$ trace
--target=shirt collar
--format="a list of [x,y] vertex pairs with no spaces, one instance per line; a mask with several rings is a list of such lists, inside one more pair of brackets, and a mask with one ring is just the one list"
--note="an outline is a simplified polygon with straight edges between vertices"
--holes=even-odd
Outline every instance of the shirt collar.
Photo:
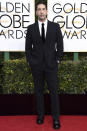
[[38,24],[42,25],[40,24],[44,23],[45,26],[47,23],[47,19],[43,22],[42,22],[38,20]]

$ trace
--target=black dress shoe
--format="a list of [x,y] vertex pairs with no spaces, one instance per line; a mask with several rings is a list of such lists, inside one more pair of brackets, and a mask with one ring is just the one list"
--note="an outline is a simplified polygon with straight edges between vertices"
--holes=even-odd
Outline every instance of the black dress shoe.
[[38,116],[37,120],[37,124],[43,124],[44,120],[44,115],[43,117],[39,116]]
[[59,119],[57,120],[53,120],[53,128],[55,129],[59,129],[61,127]]

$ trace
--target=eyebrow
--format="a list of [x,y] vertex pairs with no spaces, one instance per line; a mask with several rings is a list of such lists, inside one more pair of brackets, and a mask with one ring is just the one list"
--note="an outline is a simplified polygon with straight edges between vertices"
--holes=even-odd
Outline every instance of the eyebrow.
[[47,9],[45,8],[37,8],[37,10],[40,9]]

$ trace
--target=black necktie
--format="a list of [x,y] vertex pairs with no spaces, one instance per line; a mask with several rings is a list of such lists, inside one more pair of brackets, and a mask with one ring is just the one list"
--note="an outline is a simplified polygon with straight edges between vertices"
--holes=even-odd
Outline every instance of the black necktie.
[[44,23],[42,23],[42,41],[45,42],[45,32],[44,27]]

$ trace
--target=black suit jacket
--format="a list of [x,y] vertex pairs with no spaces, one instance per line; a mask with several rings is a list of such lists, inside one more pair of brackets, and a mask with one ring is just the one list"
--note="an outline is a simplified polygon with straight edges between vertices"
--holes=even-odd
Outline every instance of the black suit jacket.
[[52,69],[53,69],[57,68],[58,64],[57,65],[57,60],[61,61],[63,54],[63,39],[62,34],[60,29],[59,24],[52,22],[48,20],[47,28],[46,39],[44,43],[43,42],[40,35],[39,29],[38,22],[36,22],[33,24],[28,26],[27,31],[26,37],[25,50],[27,62],[28,62],[31,68],[36,69],[43,69],[43,67],[44,63],[47,70]]

